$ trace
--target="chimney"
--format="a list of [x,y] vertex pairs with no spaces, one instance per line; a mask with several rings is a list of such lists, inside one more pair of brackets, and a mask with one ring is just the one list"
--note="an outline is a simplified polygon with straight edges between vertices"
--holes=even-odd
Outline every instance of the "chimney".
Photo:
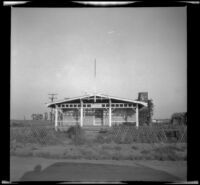
[[139,92],[138,95],[138,101],[142,101],[147,102],[148,100],[148,92]]

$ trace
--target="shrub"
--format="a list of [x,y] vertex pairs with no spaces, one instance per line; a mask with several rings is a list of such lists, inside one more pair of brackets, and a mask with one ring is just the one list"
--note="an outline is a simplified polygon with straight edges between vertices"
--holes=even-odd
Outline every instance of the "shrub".
[[111,143],[112,141],[111,135],[108,133],[99,133],[96,137],[94,141],[101,144],[106,143]]
[[177,154],[176,151],[178,150],[179,152],[179,149],[177,147],[173,146],[163,146],[165,147],[154,148],[153,151],[153,155],[155,159],[160,160],[170,160],[174,161],[178,160],[182,160],[183,158],[182,156]]
[[134,150],[138,150],[138,147],[133,145],[131,148]]
[[77,145],[84,144],[86,140],[86,139],[84,131],[79,125],[75,126],[71,126],[67,131],[67,134],[70,139],[72,139],[72,143],[75,144],[79,144]]
[[149,154],[151,152],[148,150],[143,150],[142,149],[141,154]]
[[114,149],[118,151],[120,151],[122,148],[119,146],[115,146]]
[[180,113],[176,113],[172,114],[171,119],[171,123],[173,124],[177,124],[182,125],[187,124],[187,113],[185,112],[178,112]]

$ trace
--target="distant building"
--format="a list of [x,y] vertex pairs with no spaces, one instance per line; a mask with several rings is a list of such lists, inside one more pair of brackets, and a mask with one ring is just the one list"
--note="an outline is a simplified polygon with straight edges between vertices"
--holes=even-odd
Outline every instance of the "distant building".
[[43,120],[43,114],[33,114],[31,115],[32,119],[33,120]]
[[[134,100],[124,98],[120,98],[112,96],[100,94],[95,93],[73,98],[69,98],[51,103],[47,104],[47,107],[54,109],[55,115],[55,128],[57,129],[68,126],[73,125],[79,125],[82,127],[87,126],[91,127],[92,126],[100,127],[105,126],[111,127],[112,125],[116,125],[126,123],[130,123],[134,125],[139,126],[139,111],[142,107],[147,106],[147,102]],[[146,95],[144,96],[139,95],[144,99],[146,99]]]
[[170,119],[154,119],[153,118],[152,123],[165,124],[169,124],[170,123]]
[[187,125],[187,113],[186,112],[183,112],[179,113],[174,113],[171,118],[171,123],[174,125]]

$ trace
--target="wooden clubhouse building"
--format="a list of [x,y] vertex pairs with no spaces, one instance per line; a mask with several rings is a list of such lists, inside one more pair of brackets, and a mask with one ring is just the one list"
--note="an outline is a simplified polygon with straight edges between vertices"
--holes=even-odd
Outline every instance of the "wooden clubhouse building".
[[57,130],[66,127],[74,125],[79,125],[82,127],[111,127],[112,125],[116,125],[126,123],[134,124],[137,128],[139,125],[139,109],[147,106],[146,102],[142,101],[120,98],[103,94],[93,93],[94,94],[89,94],[73,98],[67,98],[63,100],[53,102],[47,104],[47,107],[54,109],[55,117],[55,129]]

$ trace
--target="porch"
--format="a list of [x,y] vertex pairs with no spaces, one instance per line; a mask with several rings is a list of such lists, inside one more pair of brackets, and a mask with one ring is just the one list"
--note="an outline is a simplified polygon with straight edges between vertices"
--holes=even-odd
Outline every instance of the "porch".
[[139,109],[145,106],[147,106],[145,102],[141,102],[133,100],[123,99],[103,95],[99,95],[95,94],[90,96],[83,96],[78,98],[68,99],[63,101],[55,102],[48,106],[54,108],[55,116],[55,129],[57,130],[58,128],[63,129],[75,125],[79,125],[82,127],[93,129],[100,129],[110,127],[114,125],[122,124],[127,122],[133,124],[137,127],[139,126]]

